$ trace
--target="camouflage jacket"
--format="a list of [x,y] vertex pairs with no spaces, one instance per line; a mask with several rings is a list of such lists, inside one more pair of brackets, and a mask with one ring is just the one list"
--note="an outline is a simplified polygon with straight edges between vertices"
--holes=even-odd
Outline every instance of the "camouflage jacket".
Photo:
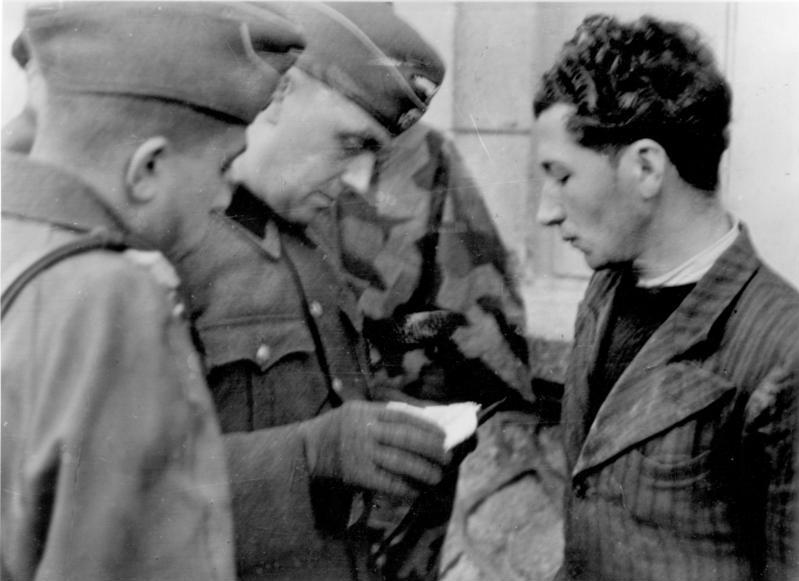
[[405,393],[439,400],[474,399],[490,401],[506,388],[529,396],[528,358],[524,330],[524,308],[508,266],[508,255],[478,189],[453,143],[428,125],[419,124],[397,138],[367,198],[345,193],[331,214],[322,216],[313,226],[338,249],[342,267],[359,300],[358,305],[367,323],[401,317],[409,313],[442,309],[462,314],[468,323],[456,329],[450,338],[422,350],[406,351],[367,331],[377,368],[385,367],[391,375],[402,375]]

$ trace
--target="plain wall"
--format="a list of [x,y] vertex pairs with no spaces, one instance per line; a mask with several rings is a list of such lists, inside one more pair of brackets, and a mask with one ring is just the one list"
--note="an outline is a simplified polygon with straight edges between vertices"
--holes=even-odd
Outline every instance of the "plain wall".
[[[495,222],[508,246],[516,257],[519,276],[523,281],[532,323],[546,334],[561,337],[568,336],[573,312],[587,272],[581,256],[534,223],[539,183],[533,149],[530,103],[537,79],[581,19],[590,12],[609,11],[628,18],[645,13],[692,22],[706,34],[733,86],[734,100],[731,147],[726,156],[722,178],[724,199],[732,211],[745,220],[764,259],[794,284],[799,285],[799,119],[799,2],[699,3],[656,3],[408,2],[395,2],[396,10],[440,51],[448,65],[448,75],[425,119],[452,134],[482,188]],[[25,99],[24,75],[10,57],[10,45],[22,25],[23,4],[3,1],[2,119],[4,123],[21,109]]]

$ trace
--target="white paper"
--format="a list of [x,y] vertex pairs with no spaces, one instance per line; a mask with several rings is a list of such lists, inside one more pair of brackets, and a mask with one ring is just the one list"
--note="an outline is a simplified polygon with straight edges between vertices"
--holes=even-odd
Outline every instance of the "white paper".
[[394,409],[398,409],[426,419],[441,427],[445,433],[444,449],[449,450],[458,444],[464,441],[474,434],[477,428],[477,414],[481,406],[473,402],[464,402],[447,405],[436,405],[421,407],[408,404],[404,402],[389,402],[388,407]]

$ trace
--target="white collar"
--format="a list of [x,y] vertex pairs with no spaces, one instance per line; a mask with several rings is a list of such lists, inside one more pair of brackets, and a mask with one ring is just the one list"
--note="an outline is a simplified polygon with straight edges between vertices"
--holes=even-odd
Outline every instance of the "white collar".
[[671,287],[695,283],[699,281],[710,269],[718,258],[733,244],[738,235],[740,224],[740,219],[733,217],[733,225],[727,233],[714,243],[675,268],[661,275],[649,278],[640,278],[637,283],[638,288],[650,288]]

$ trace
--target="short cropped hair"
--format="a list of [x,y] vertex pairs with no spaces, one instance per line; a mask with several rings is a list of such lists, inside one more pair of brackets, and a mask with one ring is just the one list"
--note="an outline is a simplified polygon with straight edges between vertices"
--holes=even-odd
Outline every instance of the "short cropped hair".
[[211,111],[195,108],[182,103],[145,97],[125,95],[106,95],[75,93],[57,91],[48,94],[45,106],[39,116],[40,124],[38,130],[45,139],[52,139],[69,146],[71,156],[79,156],[85,159],[104,160],[120,148],[128,147],[133,149],[150,137],[161,136],[168,138],[171,146],[179,151],[190,151],[197,147],[203,147],[207,140],[231,125],[245,126],[242,121]]
[[683,180],[699,189],[713,191],[718,187],[718,170],[721,157],[728,144],[727,128],[731,117],[731,89],[716,64],[712,53],[695,29],[683,23],[661,21],[649,16],[624,24],[608,15],[593,15],[584,19],[572,39],[564,45],[556,63],[544,75],[533,102],[535,117],[558,102],[576,107],[567,127],[581,146],[612,154],[639,139],[648,138],[655,140],[663,147]]

